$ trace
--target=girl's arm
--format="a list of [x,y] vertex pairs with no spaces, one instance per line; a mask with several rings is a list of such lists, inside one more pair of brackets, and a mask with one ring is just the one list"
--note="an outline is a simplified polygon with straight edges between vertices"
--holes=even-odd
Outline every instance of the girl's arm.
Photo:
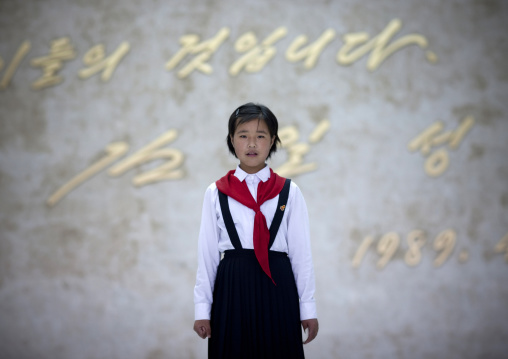
[[303,195],[297,185],[292,182],[292,186],[287,206],[288,226],[287,238],[288,246],[288,255],[290,259],[297,287],[300,300],[300,312],[301,320],[313,319],[317,318],[316,306],[314,297],[315,287],[315,283],[310,241],[310,237],[309,222],[307,208]]
[[217,269],[220,259],[220,253],[218,249],[219,230],[216,212],[217,190],[214,183],[207,190],[204,197],[200,230],[198,242],[198,266],[194,291],[195,315],[195,320],[209,320],[213,298],[213,290]]
[[304,344],[311,342],[317,335],[319,328],[314,297],[315,287],[315,283],[310,240],[310,235],[308,214],[306,204],[302,194],[297,185],[292,182],[293,190],[288,201],[288,231],[287,235],[288,247],[288,255],[290,259],[295,279],[300,300],[300,317],[303,328],[308,334]]

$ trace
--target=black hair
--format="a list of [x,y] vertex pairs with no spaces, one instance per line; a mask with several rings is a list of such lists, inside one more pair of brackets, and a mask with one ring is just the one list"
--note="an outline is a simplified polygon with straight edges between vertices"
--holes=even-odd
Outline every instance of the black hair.
[[267,158],[271,157],[272,153],[276,152],[277,148],[277,144],[280,144],[280,139],[278,135],[278,121],[276,117],[269,108],[261,104],[257,104],[250,102],[238,107],[231,115],[229,119],[228,128],[227,144],[230,152],[237,158],[231,139],[239,125],[255,120],[263,120],[266,124],[269,130],[270,135],[270,139],[274,137],[274,141],[271,147]]

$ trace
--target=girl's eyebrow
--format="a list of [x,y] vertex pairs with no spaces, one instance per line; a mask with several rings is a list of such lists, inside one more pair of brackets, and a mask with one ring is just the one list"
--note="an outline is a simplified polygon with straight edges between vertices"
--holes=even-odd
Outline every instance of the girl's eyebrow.
[[[267,134],[267,131],[263,130],[259,130],[255,131],[258,133],[262,133]],[[235,132],[237,133],[246,133],[249,131],[245,130],[241,130],[239,131]]]

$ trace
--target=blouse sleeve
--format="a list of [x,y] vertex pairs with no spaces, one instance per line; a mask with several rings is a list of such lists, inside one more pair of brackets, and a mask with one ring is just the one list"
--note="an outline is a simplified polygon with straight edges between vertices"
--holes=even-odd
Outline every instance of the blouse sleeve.
[[309,223],[307,208],[304,198],[298,186],[292,184],[293,190],[288,202],[288,230],[287,235],[288,249],[288,253],[295,279],[300,300],[300,319],[303,320],[317,318],[316,306],[314,297],[315,287],[315,282],[313,264],[311,251]]
[[206,319],[210,319],[211,308],[213,299],[213,291],[216,275],[217,268],[220,261],[220,253],[218,249],[219,231],[216,212],[217,190],[214,184],[207,189],[204,198],[198,244],[198,266],[194,291],[195,315],[195,320]]

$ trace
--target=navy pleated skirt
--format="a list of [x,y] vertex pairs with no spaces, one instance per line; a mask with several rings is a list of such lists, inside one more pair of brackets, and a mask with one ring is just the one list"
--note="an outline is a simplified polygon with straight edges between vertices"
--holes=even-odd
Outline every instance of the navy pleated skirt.
[[296,285],[290,262],[286,253],[269,251],[270,270],[276,286],[262,270],[256,258],[253,250],[245,249],[226,251],[219,265],[214,288],[211,321],[212,334],[208,344],[208,350],[209,358],[262,359],[275,358],[279,359],[286,358],[295,359],[304,358],[298,296]]

